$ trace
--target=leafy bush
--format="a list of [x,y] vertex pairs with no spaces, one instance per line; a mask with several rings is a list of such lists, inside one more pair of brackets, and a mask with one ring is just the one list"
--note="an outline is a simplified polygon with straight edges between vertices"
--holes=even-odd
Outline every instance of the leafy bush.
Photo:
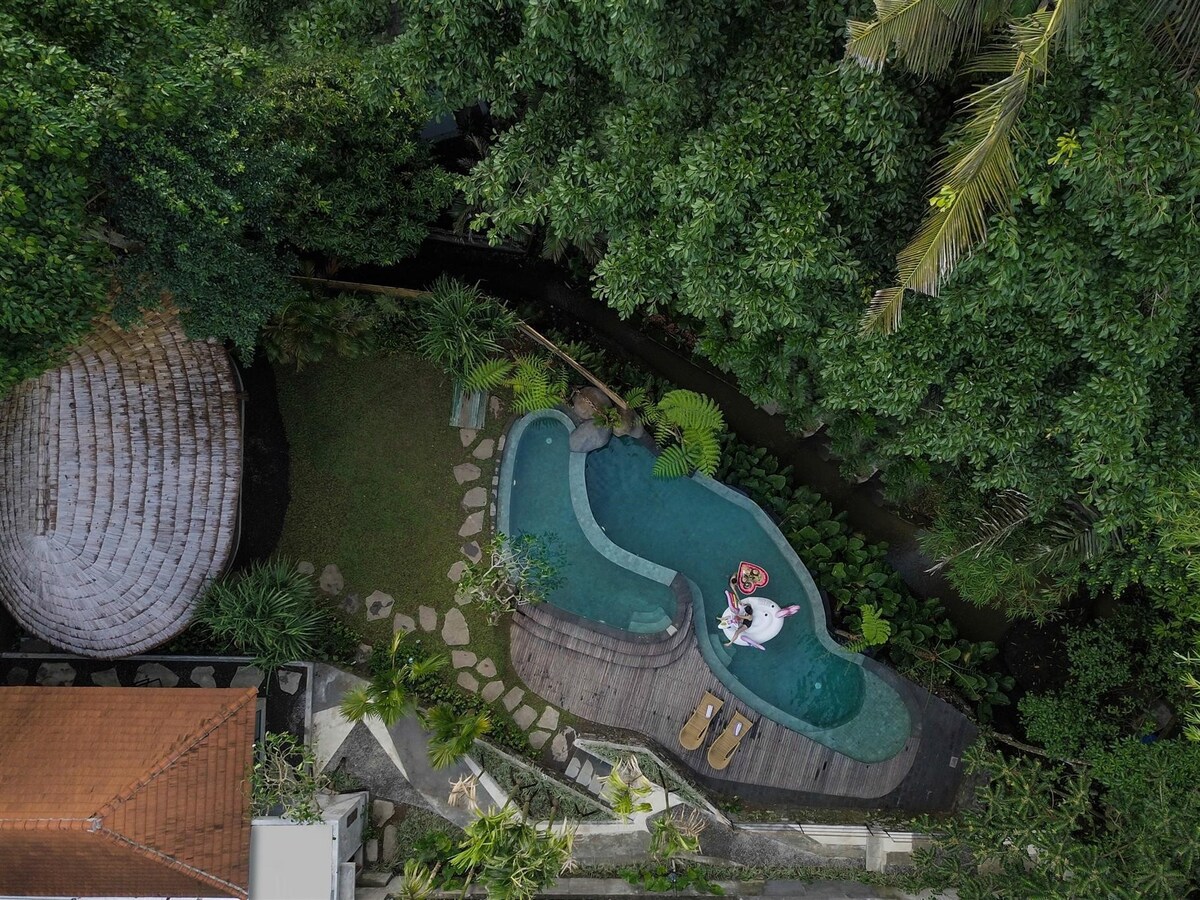
[[568,380],[566,374],[554,365],[553,361],[541,354],[519,354],[511,361],[497,357],[487,360],[469,372],[464,380],[464,386],[471,390],[492,390],[503,386],[513,390],[513,410],[522,414],[554,407],[564,402],[568,394]]
[[341,703],[342,715],[354,723],[371,716],[378,717],[388,728],[414,708],[416,702],[410,687],[414,681],[431,675],[448,665],[449,659],[444,653],[425,656],[409,656],[407,652],[401,652],[405,631],[394,634],[391,642],[386,649],[374,648],[371,661],[371,676],[366,684],[347,693]]
[[591,797],[565,784],[536,768],[517,766],[482,742],[478,743],[471,754],[490,776],[507,792],[517,806],[525,809],[528,816],[534,820],[546,820],[564,817],[569,820],[608,821],[613,818],[609,810]]
[[239,651],[254,656],[256,665],[268,672],[289,661],[311,659],[317,656],[323,634],[330,624],[331,615],[318,605],[313,578],[299,572],[293,564],[279,559],[257,562],[248,570],[212,584],[196,612],[196,620],[218,638],[230,641]]
[[621,875],[631,884],[652,892],[660,893],[684,891],[693,888],[700,892],[719,896],[724,894],[724,890],[717,884],[708,880],[703,869],[691,866],[674,870],[676,881],[671,880],[672,869],[665,865],[657,865],[621,870]]
[[725,430],[724,414],[711,398],[696,392],[678,389],[667,392],[657,404],[642,404],[641,415],[654,432],[656,440],[662,449],[654,464],[653,475],[661,478],[680,477],[699,471],[706,475],[713,475],[718,468],[721,454],[720,434]]
[[313,750],[289,733],[267,733],[262,743],[257,747],[256,757],[251,772],[252,814],[256,816],[278,815],[296,823],[311,823],[321,821],[321,812],[316,800],[317,793],[330,788],[330,779],[319,772]]
[[396,308],[391,298],[342,293],[330,296],[302,293],[289,300],[264,328],[262,344],[271,362],[294,365],[298,372],[306,365],[315,364],[330,356],[353,358],[363,354],[373,347],[374,331],[380,321],[395,314]]
[[503,352],[505,342],[514,334],[517,318],[497,300],[484,293],[477,285],[468,285],[443,276],[436,281],[429,295],[421,300],[415,318],[419,332],[416,343],[420,353],[458,379],[464,379],[491,358]]

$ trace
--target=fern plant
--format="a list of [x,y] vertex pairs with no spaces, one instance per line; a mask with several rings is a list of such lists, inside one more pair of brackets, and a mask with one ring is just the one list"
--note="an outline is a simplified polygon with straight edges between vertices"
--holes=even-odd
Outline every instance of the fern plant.
[[484,391],[507,387],[513,391],[513,409],[521,414],[554,407],[564,402],[568,393],[568,381],[566,375],[545,356],[533,354],[525,354],[514,357],[512,361],[502,358],[487,359],[474,367],[463,380],[464,388],[474,391]]
[[848,645],[846,649],[852,652],[861,652],[868,647],[880,645],[886,642],[891,634],[891,627],[889,622],[883,618],[882,611],[873,604],[864,604],[860,606],[861,624],[861,633],[859,637]]
[[678,389],[667,392],[657,404],[651,404],[637,397],[640,415],[652,430],[662,450],[654,466],[653,476],[663,478],[683,477],[697,471],[709,476],[715,473],[720,462],[720,437],[725,427],[723,413],[711,398],[693,391]]

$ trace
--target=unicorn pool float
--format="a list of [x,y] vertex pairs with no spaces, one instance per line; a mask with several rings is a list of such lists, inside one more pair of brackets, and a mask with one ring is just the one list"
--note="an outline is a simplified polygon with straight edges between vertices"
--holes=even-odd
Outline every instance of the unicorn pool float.
[[[800,611],[800,606],[794,605],[783,608],[766,597],[749,596],[770,581],[767,572],[758,565],[742,561],[734,577],[730,579],[730,587],[737,589],[725,591],[728,605],[718,620],[718,626],[730,644],[752,647],[761,650],[765,649],[763,644],[778,635],[782,629],[784,620]],[[739,599],[737,590],[745,596]]]

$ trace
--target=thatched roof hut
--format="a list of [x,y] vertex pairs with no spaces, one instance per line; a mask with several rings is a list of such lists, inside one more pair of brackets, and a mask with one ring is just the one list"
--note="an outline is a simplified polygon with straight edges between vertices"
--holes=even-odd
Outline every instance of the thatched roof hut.
[[174,315],[150,314],[141,327],[125,330],[102,324],[60,367],[22,384],[0,402],[0,599],[25,628],[59,647],[93,657],[120,657],[151,648],[183,631],[206,584],[225,568],[235,548],[242,453],[239,392],[231,361],[221,344],[187,339]]

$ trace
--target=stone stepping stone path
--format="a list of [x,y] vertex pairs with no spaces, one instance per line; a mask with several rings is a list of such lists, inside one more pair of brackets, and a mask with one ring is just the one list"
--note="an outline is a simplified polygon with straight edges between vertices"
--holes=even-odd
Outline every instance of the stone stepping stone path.
[[469,643],[469,631],[467,623],[461,611],[456,608],[447,612],[441,634],[444,642],[450,646],[461,646]]
[[460,431],[460,439],[463,447],[467,448],[471,446],[477,438],[478,434],[477,430],[468,428],[462,428]]
[[454,583],[458,583],[461,579],[465,570],[465,564],[462,560],[454,562],[447,573],[447,578]]
[[385,618],[390,615],[394,604],[394,597],[379,591],[375,591],[366,597],[366,613],[368,620],[377,620]]
[[419,607],[418,616],[421,629],[425,632],[431,632],[436,628],[437,622],[437,613],[433,608],[423,605]]
[[452,665],[455,669],[468,668],[475,665],[477,658],[476,654],[470,651],[458,650],[454,650],[451,654]]
[[337,566],[333,564],[328,564],[322,571],[319,581],[320,589],[327,594],[332,595],[336,595],[341,593],[345,586],[344,579]]
[[[122,686],[116,669],[108,669],[102,671],[94,672],[91,677],[92,683],[97,686],[108,687],[120,687]],[[215,687],[215,682],[211,685],[201,685]],[[208,667],[211,671],[213,667]]]
[[546,731],[537,730],[532,732],[528,735],[529,742],[534,749],[541,749],[545,744],[547,740],[551,737],[551,733]]
[[277,674],[277,681],[281,690],[288,694],[293,695],[297,692],[301,679],[301,673],[293,671],[279,671]]
[[486,658],[479,662],[476,668],[479,674],[487,678],[492,678],[496,676],[497,670],[495,663],[489,658]]
[[193,668],[189,676],[190,680],[195,684],[202,687],[211,688],[216,687],[213,666],[198,666]]
[[482,473],[480,467],[472,463],[463,463],[453,467],[453,472],[456,482],[461,485],[479,478]]
[[461,552],[472,562],[478,562],[482,557],[482,551],[480,546],[477,542],[473,541],[462,545]]
[[525,694],[524,689],[517,687],[513,687],[504,698],[503,704],[510,713],[517,708],[523,699]]
[[76,673],[73,667],[64,662],[56,663],[45,662],[40,665],[36,675],[36,684],[43,686],[66,686],[73,685]]
[[458,685],[470,693],[477,693],[479,688],[478,680],[469,672],[464,671],[458,673],[457,680]]
[[296,565],[297,570],[301,575],[311,576],[315,574],[315,568],[312,562],[306,561],[299,561]]
[[[259,688],[264,680],[264,675],[259,669],[253,666],[239,666],[232,678],[230,682],[230,687],[248,687]],[[368,645],[360,645],[360,650],[362,646],[367,646],[368,657],[371,650]]]
[[482,487],[476,487],[469,489],[465,494],[461,504],[464,508],[471,509],[476,509],[481,508],[487,505],[487,491]]
[[[139,666],[136,672],[134,685],[152,685],[166,687],[175,687],[179,681],[179,677],[173,671],[158,663],[147,663]],[[230,687],[243,687],[238,681],[238,677],[246,667],[239,667],[231,683]],[[258,683],[244,685],[257,687],[263,678],[259,672]]]
[[411,633],[416,630],[417,626],[415,621],[408,615],[402,613],[396,615],[393,620],[393,632],[398,632],[402,631],[406,633]]
[[481,692],[481,696],[486,702],[493,703],[503,694],[505,686],[502,681],[497,680],[489,683],[485,686]]
[[477,447],[472,451],[472,455],[475,459],[482,460],[487,460],[492,458],[495,448],[495,441],[490,438],[482,440]]
[[460,537],[471,537],[477,535],[483,530],[484,518],[485,513],[481,510],[469,515],[460,529],[458,533]]
[[528,730],[533,724],[537,717],[537,712],[531,707],[527,705],[523,705],[513,713],[514,722],[524,731]]

